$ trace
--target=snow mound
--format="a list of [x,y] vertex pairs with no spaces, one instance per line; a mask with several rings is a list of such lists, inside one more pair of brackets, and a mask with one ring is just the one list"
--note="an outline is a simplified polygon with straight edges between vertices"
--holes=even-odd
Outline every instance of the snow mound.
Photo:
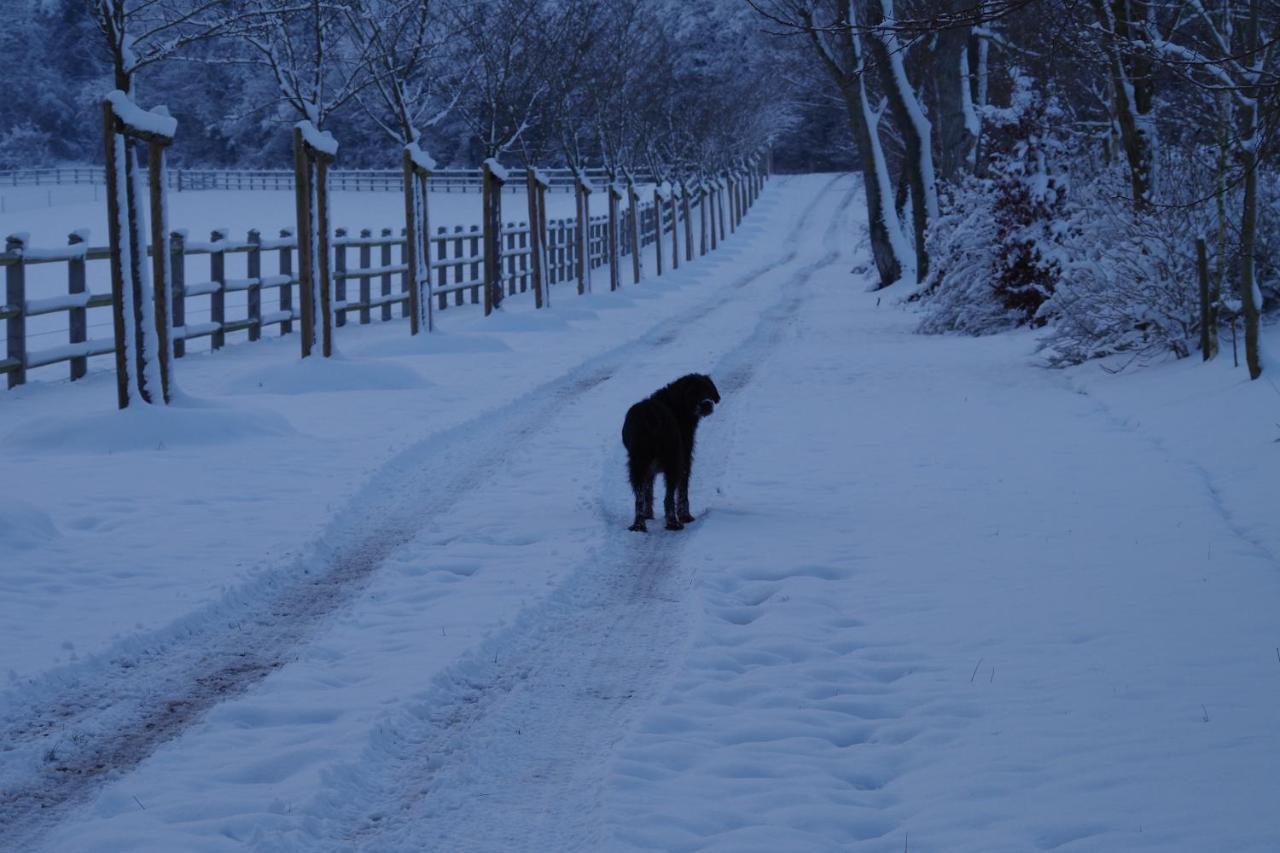
[[566,319],[558,314],[547,311],[541,311],[534,313],[509,313],[499,310],[484,320],[483,327],[488,331],[511,332],[558,331],[569,328]]
[[60,535],[49,515],[29,504],[9,498],[1,498],[0,503],[0,552],[29,550],[46,544]]
[[34,420],[7,436],[4,444],[23,450],[42,452],[107,453],[146,450],[158,450],[228,444],[246,439],[293,434],[294,430],[288,420],[274,413],[248,409],[233,409],[184,400],[169,406],[134,405],[125,410],[74,417],[45,418]]
[[410,368],[383,361],[351,360],[336,356],[328,359],[313,357],[281,365],[273,365],[244,374],[229,384],[228,390],[234,392],[291,395],[312,393],[369,390],[409,390],[429,387],[429,382]]
[[384,357],[410,356],[414,355],[498,352],[511,352],[510,347],[500,340],[489,336],[444,333],[437,331],[427,334],[379,341],[366,347],[361,347],[357,350],[361,356]]

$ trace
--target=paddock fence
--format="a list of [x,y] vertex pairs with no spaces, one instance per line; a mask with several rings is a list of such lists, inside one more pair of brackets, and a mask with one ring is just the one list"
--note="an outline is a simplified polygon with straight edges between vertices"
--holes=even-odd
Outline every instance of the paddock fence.
[[[33,248],[23,233],[8,236],[0,261],[6,288],[0,310],[5,339],[0,368],[10,389],[26,382],[29,372],[65,364],[71,381],[86,377],[94,358],[105,368],[117,348],[112,321],[108,245],[90,245],[86,231],[75,231],[60,248]],[[217,351],[234,340],[259,341],[267,330],[289,335],[301,318],[296,234],[288,228],[270,236],[251,229],[242,240],[218,229],[204,241],[178,229],[169,235],[173,356],[182,358],[196,346]],[[635,266],[635,254],[652,246],[659,275],[663,246],[687,261],[709,252],[735,228],[764,187],[765,173],[754,172],[712,182],[706,191],[690,191],[687,205],[663,202],[660,234],[655,201],[621,210],[616,228],[620,269]],[[334,325],[365,324],[409,317],[410,282],[404,229],[335,229],[331,236]],[[431,298],[436,311],[481,304],[485,285],[483,235],[480,225],[435,227],[431,236]],[[579,240],[577,218],[547,220],[543,272],[549,293],[555,301],[576,293],[576,288],[551,288],[577,279],[578,248],[585,242],[588,270],[609,264],[609,215],[592,215],[587,224],[587,240]],[[501,286],[507,295],[523,294],[532,287],[531,228],[526,221],[505,221],[501,231]],[[40,293],[61,292],[28,299],[29,283],[41,275]],[[62,170],[66,180],[87,180],[83,170]],[[435,190],[438,173],[430,177]]]
[[[295,172],[289,169],[233,170],[171,168],[167,170],[167,189],[174,192],[193,191],[211,191],[294,190]],[[87,166],[0,171],[0,187],[105,186],[104,168]],[[401,169],[335,170],[329,172],[329,191],[370,192],[403,192],[403,173]],[[478,169],[455,168],[434,170],[431,179],[432,192],[480,192],[482,179]],[[550,191],[573,192],[575,184],[574,172],[566,168],[540,169],[548,179]],[[507,192],[521,192],[525,183],[525,170],[512,167]],[[602,185],[609,180],[604,169],[592,168],[584,171],[593,184]],[[653,181],[648,174],[635,174],[634,179],[642,184]]]

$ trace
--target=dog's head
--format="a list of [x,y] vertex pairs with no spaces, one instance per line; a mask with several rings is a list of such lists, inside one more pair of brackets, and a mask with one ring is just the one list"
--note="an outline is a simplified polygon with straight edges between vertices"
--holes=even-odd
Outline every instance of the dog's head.
[[690,402],[690,407],[698,417],[706,417],[713,413],[715,405],[719,403],[721,399],[718,390],[710,377],[703,374],[689,374],[676,381],[675,385],[679,386],[684,399]]

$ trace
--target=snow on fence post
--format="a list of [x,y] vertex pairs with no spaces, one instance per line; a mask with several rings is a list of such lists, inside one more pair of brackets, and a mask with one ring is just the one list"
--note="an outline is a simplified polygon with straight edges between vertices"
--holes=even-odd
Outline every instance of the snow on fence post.
[[502,282],[502,229],[501,188],[507,177],[507,172],[495,158],[487,158],[482,165],[483,255],[484,315],[488,316],[501,305],[504,296]]
[[[403,149],[402,160],[406,223],[404,251],[409,299],[410,333],[415,336],[424,328],[429,332],[433,331],[434,323],[431,293],[431,244],[428,200],[428,181],[436,167],[435,161],[416,143],[410,143]],[[388,316],[384,310],[384,319]]]
[[638,284],[642,274],[642,263],[640,229],[640,211],[639,196],[633,176],[628,175],[627,186],[629,213],[629,221],[633,276],[633,283]]
[[[68,294],[74,296],[87,292],[85,255],[81,254],[68,258]],[[72,345],[81,344],[87,340],[87,311],[85,305],[73,306],[69,311],[68,324],[68,343]],[[87,372],[87,357],[82,355],[69,358],[70,379],[74,381],[84,377]],[[72,247],[83,246],[87,243],[87,234],[83,231],[75,231],[68,236],[68,245]]]
[[285,283],[281,285],[278,291],[278,310],[283,314],[287,314],[280,325],[280,336],[292,333],[294,316],[293,305],[293,249],[285,242],[293,238],[293,230],[286,228],[280,229],[279,236],[282,243],[278,251],[277,273],[285,279]]
[[332,278],[330,272],[328,189],[329,166],[336,159],[338,144],[331,134],[318,130],[310,121],[300,121],[294,128],[295,190],[302,322],[301,357],[309,357],[318,343],[323,357],[331,357],[333,353]]
[[7,377],[7,386],[11,389],[25,382],[26,362],[25,268],[23,256],[26,248],[27,234],[14,234],[7,237],[5,249],[7,254],[13,256],[14,261],[6,267],[6,291],[5,306],[9,312],[6,322],[6,355],[11,364]]
[[261,233],[256,229],[251,229],[247,236],[248,249],[246,266],[248,279],[247,302],[248,337],[250,341],[260,340],[262,323],[261,294],[262,273],[261,268]]
[[173,354],[175,358],[185,357],[185,247],[187,231],[183,230],[175,230],[169,234],[169,247],[171,262],[170,303]]
[[[167,222],[164,149],[172,142],[177,124],[164,108],[144,111],[123,91],[111,91],[102,102],[106,156],[106,173],[116,359],[118,406],[123,409],[136,399],[147,404],[170,402],[170,358],[169,253],[164,251]],[[150,186],[148,194],[135,148],[146,142]],[[151,229],[148,236],[144,196],[150,201]],[[147,264],[147,236],[158,249]]]

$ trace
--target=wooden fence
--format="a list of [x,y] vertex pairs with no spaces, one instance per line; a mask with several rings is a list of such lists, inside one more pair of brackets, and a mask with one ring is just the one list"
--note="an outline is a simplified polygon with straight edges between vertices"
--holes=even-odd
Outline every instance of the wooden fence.
[[[294,191],[294,170],[246,170],[168,169],[167,188],[172,191],[241,191],[264,190]],[[105,185],[105,173],[102,167],[68,167],[58,168],[0,171],[0,187]],[[403,192],[403,172],[399,169],[377,170],[335,170],[329,171],[329,190],[334,191],[366,192],[370,191]],[[480,192],[481,179],[477,169],[439,169],[431,173],[432,192]],[[568,169],[543,169],[552,190],[570,192],[574,189],[573,171]],[[525,178],[524,169],[511,169],[508,190],[515,193],[522,190]],[[587,169],[587,174],[594,182],[602,184],[608,179],[602,169]],[[649,176],[637,174],[634,179],[643,183],[649,182]]]
[[[171,234],[168,248],[172,264],[171,298],[173,355],[183,358],[191,341],[207,339],[210,350],[222,349],[231,334],[244,333],[251,342],[260,339],[265,329],[288,335],[299,320],[296,236],[287,228],[271,238],[251,230],[242,241],[216,230],[207,241],[195,240],[182,230]],[[66,246],[54,249],[32,248],[23,234],[9,237],[0,258],[6,284],[0,317],[5,323],[5,353],[0,366],[10,388],[25,382],[28,371],[66,362],[72,380],[86,376],[90,358],[115,353],[115,341],[108,322],[90,323],[92,310],[111,308],[110,293],[90,290],[88,281],[108,278],[109,247],[89,245],[83,231],[71,234]],[[335,323],[339,328],[353,321],[363,324],[409,316],[409,283],[404,232],[336,229],[331,240]],[[432,296],[437,310],[483,302],[483,252],[481,227],[438,227],[431,239]],[[692,192],[688,207],[674,206],[678,219],[665,212],[662,218],[663,239],[685,239],[690,230],[701,232],[702,205],[709,200],[707,218],[713,237],[718,225],[722,232],[724,206],[738,212],[729,219],[731,228],[763,189],[763,175],[749,173],[719,189],[719,195]],[[545,275],[548,286],[575,280],[579,246],[577,219],[567,218],[547,221]],[[531,288],[530,229],[526,222],[507,222],[502,229],[502,283],[508,296]],[[631,209],[624,210],[618,233],[621,256],[635,255],[635,239],[643,250],[658,239],[654,204],[642,203],[635,208],[639,218],[634,229],[630,223]],[[33,267],[63,266],[66,294],[27,299],[27,278]],[[590,217],[586,243],[589,268],[599,268],[609,261],[608,215]],[[63,337],[67,342],[36,349],[30,346],[29,323],[39,317],[65,316],[65,325],[38,334]],[[208,257],[207,278],[190,276],[189,259]],[[229,273],[228,259],[243,256],[243,276]],[[691,256],[707,252],[703,247],[686,249]],[[106,330],[100,337],[91,335],[93,329]]]

